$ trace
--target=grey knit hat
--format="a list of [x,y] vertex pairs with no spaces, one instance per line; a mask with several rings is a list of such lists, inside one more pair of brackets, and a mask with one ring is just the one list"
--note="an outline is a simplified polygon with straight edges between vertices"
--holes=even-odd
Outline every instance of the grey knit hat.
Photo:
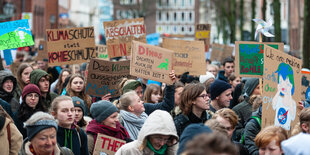
[[88,111],[85,106],[84,101],[78,97],[74,96],[73,95],[72,100],[75,108],[76,107],[80,107],[82,109],[84,117],[85,116],[89,115],[88,114]]
[[95,120],[99,123],[100,123],[115,112],[119,111],[118,110],[116,106],[110,102],[105,100],[101,100],[101,101],[96,102],[92,104],[90,110],[91,114]]

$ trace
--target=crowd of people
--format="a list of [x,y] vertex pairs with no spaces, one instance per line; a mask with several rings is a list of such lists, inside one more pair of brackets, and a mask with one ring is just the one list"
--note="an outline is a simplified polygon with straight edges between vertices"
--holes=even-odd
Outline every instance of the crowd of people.
[[111,97],[111,93],[103,96],[91,96],[84,91],[87,79],[87,64],[49,67],[46,61],[38,60],[34,62],[25,61],[18,67],[17,71],[6,69],[0,71],[0,138],[2,143],[0,149],[3,154],[45,154],[49,155],[64,154],[86,155],[93,154],[99,134],[110,136],[127,142],[117,150],[116,155],[140,154],[169,155],[175,154],[190,155],[212,155],[216,154],[243,155],[254,155],[309,154],[310,150],[306,145],[310,140],[310,109],[306,107],[310,97],[300,102],[299,107],[301,111],[297,114],[299,123],[289,132],[279,126],[269,126],[262,129],[262,92],[258,78],[242,78],[234,75],[234,59],[229,57],[225,59],[222,63],[207,61],[206,75],[192,76],[187,73],[176,75],[173,70],[168,76],[174,84],[170,85],[142,78],[132,79],[120,79],[119,86],[120,97]]

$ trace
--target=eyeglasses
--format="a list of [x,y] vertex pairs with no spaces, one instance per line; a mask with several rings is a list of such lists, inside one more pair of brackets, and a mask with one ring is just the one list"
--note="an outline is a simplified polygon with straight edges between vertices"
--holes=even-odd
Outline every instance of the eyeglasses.
[[171,137],[167,138],[164,138],[160,136],[155,135],[154,137],[154,135],[149,137],[152,138],[156,141],[159,142],[163,142],[169,146],[169,147],[177,144],[178,142],[179,141]]
[[202,97],[203,99],[207,99],[208,97],[208,95],[206,94],[204,94],[197,97]]

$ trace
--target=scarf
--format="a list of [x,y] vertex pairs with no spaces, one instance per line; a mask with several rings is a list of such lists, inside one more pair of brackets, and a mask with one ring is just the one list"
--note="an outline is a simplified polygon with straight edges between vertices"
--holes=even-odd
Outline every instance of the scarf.
[[95,120],[92,120],[88,125],[86,131],[87,133],[91,133],[94,137],[95,141],[96,141],[98,133],[99,133],[114,137],[120,139],[125,140],[130,137],[125,129],[119,122],[116,124],[116,128],[113,128],[99,123]]
[[153,151],[155,155],[164,155],[167,149],[167,145],[166,144],[162,146],[159,150],[156,150],[152,145],[148,139],[147,140],[147,147],[148,147]]
[[139,117],[136,115],[130,112],[124,111],[125,110],[120,110],[120,114],[122,121],[123,124],[125,128],[128,132],[131,139],[136,140],[138,138],[138,134],[144,123],[148,116],[144,111]]
[[1,88],[0,91],[0,98],[4,100],[8,103],[10,104],[12,98],[14,97],[13,92],[13,91],[10,93],[7,92]]

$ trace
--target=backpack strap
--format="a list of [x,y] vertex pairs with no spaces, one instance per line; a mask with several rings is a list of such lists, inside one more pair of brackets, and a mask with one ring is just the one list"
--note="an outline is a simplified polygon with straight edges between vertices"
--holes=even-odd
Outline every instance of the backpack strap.
[[[257,116],[251,116],[249,121],[248,122],[252,119],[257,120],[254,122],[257,122],[260,128],[261,126],[261,118]],[[240,142],[242,144],[244,144],[245,138],[245,132],[243,132]]]
[[9,145],[10,150],[11,148],[11,133],[10,128],[10,124],[9,122],[7,126],[6,128],[7,128],[8,139]]

